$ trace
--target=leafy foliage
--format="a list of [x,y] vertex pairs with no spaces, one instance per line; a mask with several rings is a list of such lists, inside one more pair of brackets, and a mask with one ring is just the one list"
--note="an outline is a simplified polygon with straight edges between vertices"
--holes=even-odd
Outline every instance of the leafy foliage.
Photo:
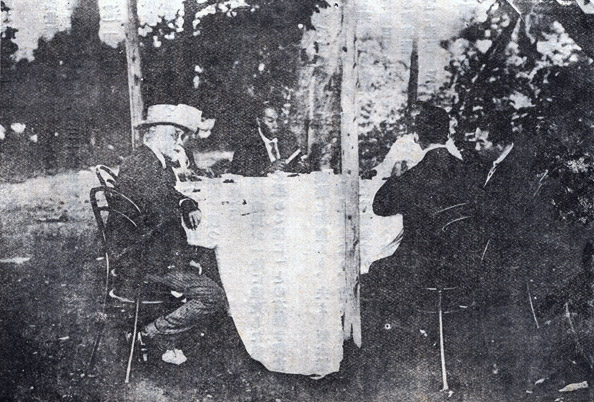
[[[293,1],[250,0],[206,1],[186,0],[184,11],[172,21],[161,20],[156,26],[142,26],[141,54],[143,58],[145,103],[187,103],[201,108],[208,117],[218,119],[212,137],[203,145],[208,148],[226,148],[228,144],[240,138],[248,116],[253,119],[252,107],[265,100],[287,108],[292,100],[300,57],[300,41],[305,29],[311,29],[311,15],[328,4],[320,0]],[[82,1],[73,11],[71,32],[59,32],[50,39],[40,39],[33,61],[21,60],[17,62],[11,56],[19,49],[12,39],[15,32],[9,27],[3,30],[1,46],[2,96],[0,100],[0,123],[6,128],[16,121],[27,126],[24,135],[7,130],[6,138],[0,140],[0,178],[14,179],[16,174],[25,176],[100,163],[115,164],[130,151],[130,129],[126,61],[123,43],[116,50],[101,42],[99,36],[99,12],[96,1]],[[2,18],[10,10],[2,2]]]
[[367,36],[359,39],[359,63],[361,71],[360,78],[360,89],[358,101],[360,106],[359,117],[359,151],[360,171],[364,176],[382,161],[393,143],[402,135],[406,134],[406,122],[404,116],[404,109],[400,106],[406,95],[404,91],[398,93],[395,88],[404,86],[409,66],[402,62],[393,63],[390,59],[384,45],[378,38]]
[[328,5],[323,0],[289,1],[256,0],[248,1],[199,2],[189,0],[185,2],[183,15],[177,16],[184,25],[162,20],[156,27],[144,27],[145,36],[142,41],[143,66],[145,79],[144,93],[147,104],[156,103],[183,102],[195,105],[218,120],[213,135],[204,146],[208,147],[217,142],[220,146],[240,140],[248,119],[253,119],[255,107],[264,101],[285,109],[289,109],[294,95],[301,52],[300,41],[305,29],[313,29],[311,18],[313,13]]
[[475,135],[477,128],[485,129],[498,111],[512,119],[514,142],[521,145],[526,161],[534,177],[544,177],[556,183],[548,196],[560,218],[574,222],[586,223],[594,219],[594,209],[591,195],[594,189],[594,167],[593,163],[594,145],[592,130],[594,117],[588,102],[594,90],[594,70],[591,59],[581,51],[554,16],[536,8],[523,20],[519,20],[516,13],[505,6],[506,2],[499,2],[493,7],[485,21],[475,21],[456,37],[443,44],[453,56],[447,69],[451,79],[441,88],[441,92],[435,99],[445,105],[450,105],[452,115],[457,123],[455,140],[468,160],[480,160],[481,139]]

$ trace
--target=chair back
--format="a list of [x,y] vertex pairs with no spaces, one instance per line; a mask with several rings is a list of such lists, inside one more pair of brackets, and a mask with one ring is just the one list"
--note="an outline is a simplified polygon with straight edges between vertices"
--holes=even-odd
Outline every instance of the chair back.
[[[142,256],[144,247],[139,227],[141,211],[135,202],[125,195],[112,188],[100,186],[90,190],[90,201],[99,231],[106,266],[105,289],[107,295],[111,287],[115,286],[119,293],[132,295],[139,282],[133,273],[141,269],[143,262]],[[131,266],[130,261],[135,261]]]
[[477,231],[476,214],[472,203],[468,202],[446,206],[435,211],[427,220],[428,231],[424,237],[426,243],[424,247],[431,272],[432,285],[445,286],[457,286],[464,285],[474,287],[480,270],[481,244],[480,237]]
[[111,187],[102,186],[93,188],[90,190],[90,201],[102,240],[104,248],[107,249],[108,235],[106,231],[108,219],[112,216],[117,216],[120,221],[126,222],[129,227],[138,228],[137,220],[141,213],[141,211],[137,204],[128,197]]
[[103,187],[110,188],[114,188],[116,182],[117,176],[111,169],[106,166],[102,165],[97,165],[94,169],[100,184]]

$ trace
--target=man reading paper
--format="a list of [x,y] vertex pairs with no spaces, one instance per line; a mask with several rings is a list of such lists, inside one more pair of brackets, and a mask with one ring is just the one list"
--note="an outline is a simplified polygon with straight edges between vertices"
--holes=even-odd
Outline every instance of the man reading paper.
[[295,172],[305,170],[304,165],[299,163],[301,159],[299,154],[295,155],[299,148],[296,142],[289,134],[279,129],[277,110],[273,106],[264,105],[259,112],[254,125],[250,127],[247,137],[235,151],[231,165],[231,173],[247,176],[262,176],[277,171],[288,171]]

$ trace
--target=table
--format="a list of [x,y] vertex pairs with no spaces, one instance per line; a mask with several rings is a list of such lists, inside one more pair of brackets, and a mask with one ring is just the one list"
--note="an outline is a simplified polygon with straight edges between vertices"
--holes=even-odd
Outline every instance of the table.
[[[221,277],[229,300],[231,314],[248,353],[270,370],[285,373],[322,376],[338,371],[343,353],[342,317],[345,300],[344,251],[344,188],[341,176],[326,172],[317,172],[298,176],[281,173],[259,178],[226,175],[221,178],[178,183],[178,189],[199,202],[203,215],[203,221],[197,230],[187,230],[188,242],[193,245],[215,248]],[[369,201],[382,182],[361,181],[361,239],[362,271],[366,270],[370,262],[387,252],[384,246],[402,230],[402,218],[397,216],[386,218],[373,216]]]

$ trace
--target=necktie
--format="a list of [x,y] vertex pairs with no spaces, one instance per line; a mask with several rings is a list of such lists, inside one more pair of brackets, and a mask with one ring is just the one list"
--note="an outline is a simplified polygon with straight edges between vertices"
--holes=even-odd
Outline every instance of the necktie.
[[273,156],[275,161],[281,158],[280,157],[280,156],[277,145],[277,141],[273,140],[270,141],[271,152]]

